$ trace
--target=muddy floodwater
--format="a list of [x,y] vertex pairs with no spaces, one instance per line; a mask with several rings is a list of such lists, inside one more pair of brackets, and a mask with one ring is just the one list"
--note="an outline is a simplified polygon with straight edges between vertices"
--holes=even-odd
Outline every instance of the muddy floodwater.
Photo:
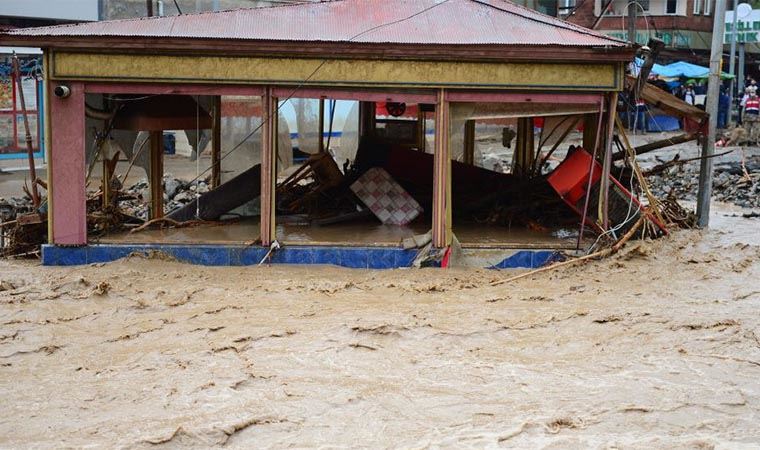
[[633,242],[615,257],[498,286],[489,284],[515,273],[484,270],[408,270],[374,271],[318,267],[205,268],[158,259],[131,258],[110,264],[67,268],[40,267],[36,262],[0,262],[0,448],[129,448],[226,446],[230,448],[496,448],[759,448],[760,432],[760,222],[723,211],[715,214],[715,230],[679,232],[658,242]]

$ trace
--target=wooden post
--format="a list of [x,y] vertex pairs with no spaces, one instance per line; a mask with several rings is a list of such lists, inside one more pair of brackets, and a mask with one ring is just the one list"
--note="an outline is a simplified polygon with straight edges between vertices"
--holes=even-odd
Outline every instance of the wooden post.
[[609,98],[608,109],[607,130],[605,146],[605,151],[603,159],[602,174],[600,182],[600,193],[601,199],[600,206],[602,210],[600,216],[602,220],[602,227],[605,231],[609,229],[609,219],[608,215],[609,209],[609,201],[610,173],[612,165],[612,150],[616,113],[618,93],[613,91]]
[[418,151],[425,152],[426,148],[426,117],[425,113],[422,109],[422,104],[418,104],[417,119],[418,147]]
[[318,129],[318,153],[325,153],[324,130],[324,122],[325,102],[325,98],[319,98],[319,106]]
[[376,102],[371,102],[361,101],[359,111],[359,137],[372,136],[375,134],[376,120]]
[[532,173],[532,166],[534,159],[534,145],[533,118],[529,117],[522,117],[518,119],[517,142],[513,159],[513,173],[520,176],[524,176]]
[[267,87],[262,100],[263,111],[262,118],[263,124],[262,128],[261,173],[261,216],[260,231],[262,245],[268,247],[276,238],[275,207],[276,175],[277,137],[277,98],[273,96],[273,91],[271,87]]
[[597,124],[599,120],[598,115],[593,113],[589,113],[584,115],[584,123],[583,138],[582,145],[585,150],[589,151],[593,151],[596,139]]
[[465,120],[464,139],[464,148],[463,161],[465,164],[474,165],[475,138],[475,120]]
[[450,126],[450,104],[445,98],[445,90],[441,89],[438,93],[435,115],[434,173],[433,182],[433,211],[432,242],[434,247],[443,248],[452,244],[451,188]]
[[150,138],[150,188],[151,196],[150,219],[154,219],[163,217],[163,159],[164,146],[163,145],[163,131],[150,131],[149,140]]
[[[211,188],[213,189],[218,187],[221,183],[221,96],[215,96],[213,100],[213,113],[212,134],[212,153],[211,157],[212,163],[212,167]],[[199,148],[197,152],[201,152]],[[199,153],[196,157],[200,157]]]

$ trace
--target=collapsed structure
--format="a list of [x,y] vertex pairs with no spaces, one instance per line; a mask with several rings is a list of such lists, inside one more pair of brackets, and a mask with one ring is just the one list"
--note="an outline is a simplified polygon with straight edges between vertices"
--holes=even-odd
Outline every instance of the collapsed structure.
[[[210,264],[254,264],[260,261],[337,264],[352,267],[407,267],[418,256],[428,257],[434,265],[446,265],[452,247],[482,251],[485,266],[534,267],[545,263],[558,250],[582,246],[585,230],[625,232],[632,225],[630,193],[611,177],[617,96],[624,87],[625,66],[635,51],[629,44],[501,0],[340,1],[17,30],[0,35],[3,43],[43,47],[49,152],[47,216],[49,241],[41,250],[44,264],[76,264],[114,260],[136,251],[160,250],[186,261]],[[322,109],[317,130],[298,129],[297,141],[302,150],[309,130],[319,137],[318,149],[301,167],[289,169],[294,155],[280,112],[284,102],[297,99],[358,101],[356,124],[346,124],[338,149],[323,141]],[[173,210],[165,210],[168,200],[164,166],[163,130],[185,130],[194,158],[200,158],[209,140],[210,165],[196,172],[192,200]],[[497,172],[476,162],[476,134],[488,124],[515,124],[515,143],[505,135],[504,144],[514,148],[509,170]],[[145,168],[150,184],[144,195],[150,219],[146,224],[119,208],[125,194],[116,166],[121,162]],[[145,229],[154,224],[184,224],[189,220],[200,227],[169,231],[129,233],[124,225]],[[248,119],[243,133],[224,130],[233,109]],[[560,146],[571,131],[582,128],[582,142],[566,150]],[[88,180],[98,164],[104,182],[88,197]],[[558,230],[579,225],[581,231],[568,241]],[[557,169],[547,161],[559,153],[566,155]],[[206,194],[197,189],[202,178],[211,188]],[[353,144],[345,131],[354,127],[357,136]],[[543,131],[533,133],[539,117]],[[388,116],[378,116],[379,104]]]

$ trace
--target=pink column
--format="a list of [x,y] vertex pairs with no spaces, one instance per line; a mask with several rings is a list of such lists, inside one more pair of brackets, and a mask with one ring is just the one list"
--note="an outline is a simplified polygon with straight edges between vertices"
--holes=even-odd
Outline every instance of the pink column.
[[49,87],[49,104],[50,142],[47,143],[49,159],[48,167],[49,193],[49,216],[52,221],[52,236],[48,237],[51,243],[59,245],[83,245],[87,243],[85,174],[85,103],[83,83],[64,83],[70,88],[71,94],[65,98],[54,96],[52,90],[59,84],[50,81]]

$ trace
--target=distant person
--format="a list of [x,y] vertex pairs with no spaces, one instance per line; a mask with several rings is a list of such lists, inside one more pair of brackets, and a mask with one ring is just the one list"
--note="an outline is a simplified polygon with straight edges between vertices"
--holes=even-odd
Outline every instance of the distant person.
[[721,91],[719,98],[719,103],[717,121],[718,122],[717,127],[721,129],[726,129],[728,121],[728,117],[731,105],[731,100],[724,87]]
[[634,108],[630,109],[629,120],[629,130],[634,131],[638,129],[645,133],[646,133],[647,129],[647,114],[648,108],[646,104],[643,100],[640,99],[636,100]]
[[691,105],[695,105],[696,103],[696,94],[691,83],[686,88],[683,95],[684,95],[683,98],[685,102]]
[[760,99],[755,91],[750,90],[749,97],[746,102],[743,121],[747,130],[749,137],[749,141],[756,144],[758,140],[758,134],[760,123]]

